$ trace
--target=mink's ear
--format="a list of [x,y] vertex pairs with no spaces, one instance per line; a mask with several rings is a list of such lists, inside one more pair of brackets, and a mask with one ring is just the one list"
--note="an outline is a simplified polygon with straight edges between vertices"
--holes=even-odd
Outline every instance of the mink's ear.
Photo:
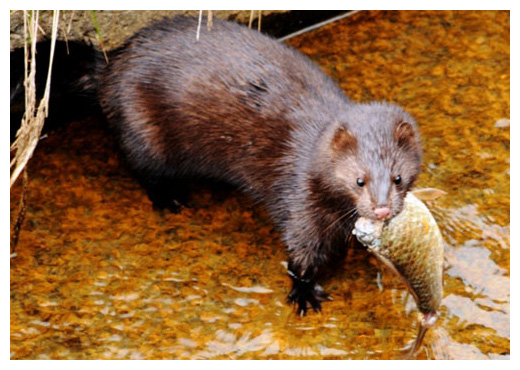
[[337,154],[344,153],[348,151],[355,151],[357,148],[357,141],[355,137],[347,128],[340,126],[336,130],[332,139],[331,144],[332,153]]
[[419,137],[414,128],[409,122],[403,121],[399,121],[395,126],[394,132],[394,136],[398,144],[398,147],[404,147],[412,149],[420,147]]

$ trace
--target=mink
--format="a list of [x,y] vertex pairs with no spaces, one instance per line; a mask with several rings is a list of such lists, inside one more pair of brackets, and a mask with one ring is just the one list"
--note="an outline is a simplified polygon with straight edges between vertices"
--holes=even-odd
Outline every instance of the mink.
[[358,103],[351,101],[333,80],[305,56],[288,46],[258,32],[232,22],[215,19],[211,28],[201,27],[197,38],[198,19],[187,17],[176,17],[160,21],[138,32],[122,47],[110,54],[110,63],[97,71],[99,101],[110,127],[115,133],[125,160],[143,185],[156,208],[167,208],[175,212],[181,210],[187,199],[187,179],[206,179],[226,182],[242,190],[266,208],[280,232],[288,252],[288,272],[293,284],[287,300],[296,304],[298,313],[305,314],[309,307],[320,312],[321,302],[330,298],[316,281],[343,257],[348,246],[356,242],[351,234],[355,222],[359,216],[387,221],[402,211],[404,198],[419,174],[421,165],[421,147],[418,129],[412,117],[398,106],[384,102]]

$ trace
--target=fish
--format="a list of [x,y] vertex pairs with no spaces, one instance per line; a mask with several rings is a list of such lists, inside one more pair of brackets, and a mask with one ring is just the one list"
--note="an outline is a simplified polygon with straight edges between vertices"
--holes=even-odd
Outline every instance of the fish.
[[413,297],[420,312],[419,317],[419,328],[415,342],[411,346],[409,357],[416,353],[421,346],[426,333],[436,322],[439,316],[439,309],[443,295],[444,243],[441,232],[433,216],[427,207],[417,196],[421,196],[426,192],[426,199],[431,199],[443,193],[420,190],[416,195],[410,191],[405,197],[403,211],[395,217],[388,221],[374,220],[361,217],[356,221],[353,233],[360,242],[384,265],[400,277]]

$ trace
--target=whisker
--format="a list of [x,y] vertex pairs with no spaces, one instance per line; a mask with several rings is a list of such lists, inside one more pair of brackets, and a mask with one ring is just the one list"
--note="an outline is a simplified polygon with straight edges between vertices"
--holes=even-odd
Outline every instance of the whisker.
[[339,217],[330,224],[325,230],[326,233],[330,229],[348,216],[354,216],[357,214],[357,210],[356,208],[352,208],[347,212]]

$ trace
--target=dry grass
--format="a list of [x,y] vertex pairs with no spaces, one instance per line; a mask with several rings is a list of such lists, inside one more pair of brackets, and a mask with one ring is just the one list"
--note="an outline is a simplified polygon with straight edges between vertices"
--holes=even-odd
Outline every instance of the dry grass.
[[11,146],[11,153],[14,153],[10,163],[11,174],[10,177],[10,186],[12,186],[32,156],[39,140],[45,119],[48,114],[48,106],[50,91],[50,86],[52,63],[53,56],[58,27],[59,11],[54,11],[53,20],[51,49],[49,67],[43,98],[38,103],[36,97],[36,46],[38,38],[38,25],[39,11],[24,11],[24,25],[25,41],[24,45],[25,53],[25,77],[24,81],[25,89],[25,104],[26,110],[22,120],[20,128],[16,135],[16,139]]

